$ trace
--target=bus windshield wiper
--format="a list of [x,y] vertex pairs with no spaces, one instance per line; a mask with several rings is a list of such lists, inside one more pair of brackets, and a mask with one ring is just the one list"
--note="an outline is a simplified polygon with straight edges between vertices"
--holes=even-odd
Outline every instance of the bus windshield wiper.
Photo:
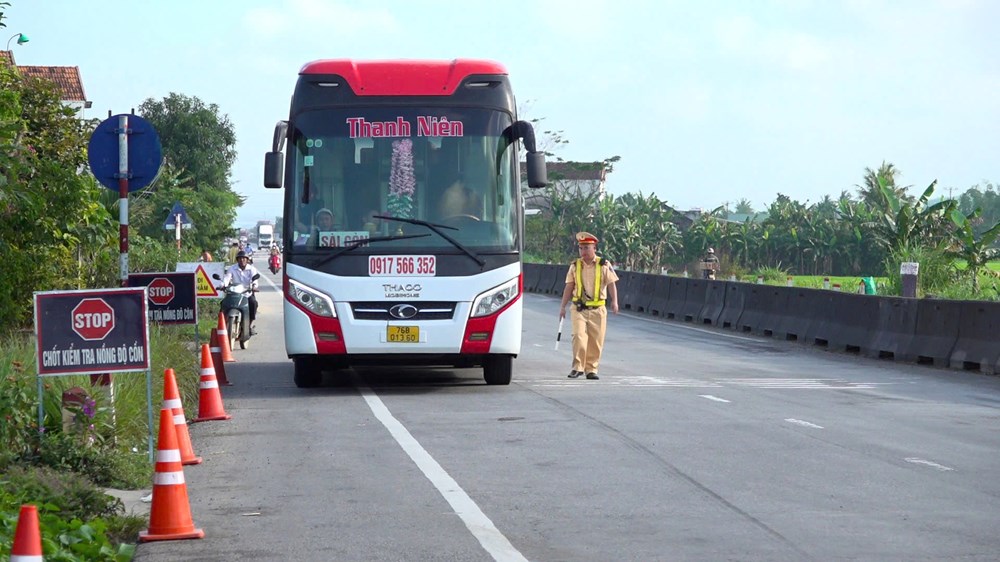
[[482,258],[465,246],[441,230],[441,229],[458,230],[457,228],[450,226],[437,224],[422,220],[416,219],[377,215],[372,218],[375,218],[417,225],[424,226],[437,234],[467,255],[482,267],[487,263]]
[[355,240],[341,247],[335,249],[328,255],[315,264],[314,267],[318,267],[329,262],[346,253],[359,247],[372,242],[376,242],[416,238],[427,237],[431,234],[413,234],[411,235],[400,235],[376,237]]

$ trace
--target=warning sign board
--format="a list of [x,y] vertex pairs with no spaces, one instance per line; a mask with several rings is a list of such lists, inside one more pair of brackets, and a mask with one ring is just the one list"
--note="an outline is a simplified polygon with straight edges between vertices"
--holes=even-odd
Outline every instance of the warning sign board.
[[197,324],[197,301],[195,289],[194,274],[189,272],[185,273],[166,272],[164,273],[130,273],[128,279],[129,286],[138,287],[147,286],[147,295],[149,299],[149,312],[151,321],[163,324]]
[[145,287],[131,288],[38,292],[34,293],[37,370],[39,375],[92,374],[119,372],[141,371],[150,369],[147,295]]
[[217,274],[220,278],[224,276],[225,270],[225,265],[220,262],[179,262],[176,267],[176,272],[190,272],[195,273],[195,282],[197,298],[217,298],[220,296],[219,292],[215,287],[222,282],[213,279],[213,275]]

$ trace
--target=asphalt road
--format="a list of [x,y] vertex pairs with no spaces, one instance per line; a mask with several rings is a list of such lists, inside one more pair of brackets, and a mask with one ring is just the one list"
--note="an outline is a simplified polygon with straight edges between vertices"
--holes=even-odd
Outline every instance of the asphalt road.
[[566,332],[559,350],[554,351],[558,300],[527,294],[522,351],[510,387],[487,387],[479,369],[363,369],[328,375],[323,389],[296,389],[283,343],[280,292],[265,283],[256,338],[225,367],[234,386],[222,390],[230,420],[191,425],[193,448],[206,462],[185,468],[191,511],[205,539],[139,545],[136,560],[643,560],[873,560],[999,560],[1000,549],[1000,377],[870,360],[737,333],[620,314],[611,318],[600,380],[569,379],[570,347]]

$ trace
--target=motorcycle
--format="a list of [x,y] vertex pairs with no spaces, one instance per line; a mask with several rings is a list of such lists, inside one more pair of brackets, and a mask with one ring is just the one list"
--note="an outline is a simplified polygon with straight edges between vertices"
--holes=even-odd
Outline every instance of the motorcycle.
[[[224,315],[230,345],[230,349],[235,349],[235,345],[238,340],[241,349],[247,349],[249,340],[251,336],[251,329],[249,319],[249,299],[252,294],[252,288],[239,283],[231,283],[227,286],[215,288],[224,291],[224,296],[220,304],[220,309]],[[217,280],[223,279],[217,274],[213,274],[213,278]],[[256,281],[261,275],[255,274],[251,280]]]
[[281,267],[281,257],[276,254],[269,256],[269,262],[268,267],[272,274],[277,274]]

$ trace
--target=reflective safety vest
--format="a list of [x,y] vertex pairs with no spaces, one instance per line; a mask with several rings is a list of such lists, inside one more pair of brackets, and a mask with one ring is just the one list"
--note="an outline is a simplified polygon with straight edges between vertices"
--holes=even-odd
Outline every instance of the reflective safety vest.
[[585,306],[592,307],[597,307],[605,305],[605,299],[597,299],[601,292],[602,265],[603,261],[601,257],[595,257],[595,276],[594,285],[596,293],[592,300],[584,301],[582,270],[583,268],[583,263],[582,259],[575,260],[575,286],[573,302],[578,303],[582,302]]

